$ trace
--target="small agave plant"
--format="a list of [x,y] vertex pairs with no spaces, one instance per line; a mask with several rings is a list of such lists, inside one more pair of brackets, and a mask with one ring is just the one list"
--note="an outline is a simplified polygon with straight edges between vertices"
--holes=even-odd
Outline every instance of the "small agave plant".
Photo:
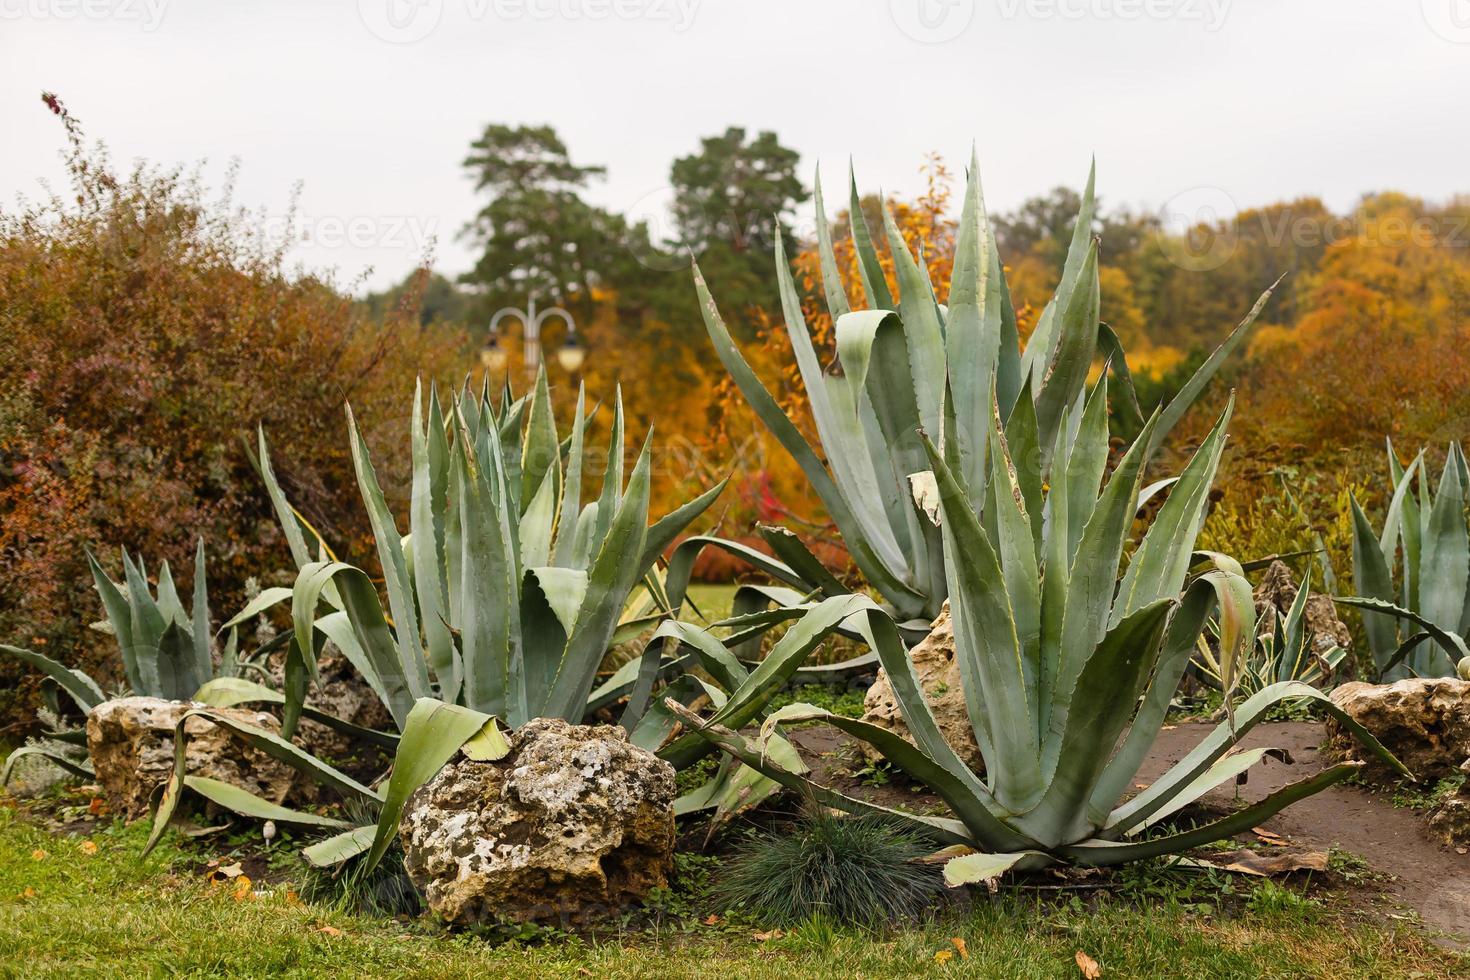
[[[778,241],[775,269],[784,319],[821,445],[820,455],[768,391],[738,350],[696,265],[694,278],[706,326],[719,357],[755,413],[804,471],[865,579],[894,613],[909,639],[923,636],[940,610],[949,589],[944,535],[913,508],[910,481],[928,468],[918,431],[938,432],[947,377],[957,423],[953,436],[959,473],[973,486],[982,486],[987,465],[986,426],[993,409],[1007,437],[1049,458],[1066,414],[1075,424],[1095,358],[1107,358],[1119,390],[1118,407],[1136,432],[1143,423],[1118,337],[1099,318],[1098,244],[1094,239],[1094,175],[1089,176],[1059,285],[1024,346],[981,192],[977,161],[971,158],[951,280],[942,303],[922,260],[910,252],[891,213],[884,209],[884,229],[900,292],[890,291],[853,179],[849,179],[852,237],[867,309],[853,308],[838,270],[819,177],[815,186],[816,224],[823,290],[835,327],[837,358],[823,366],[803,317],[801,297]],[[1152,453],[1243,339],[1270,295],[1270,289],[1164,409],[1151,431],[1148,453]],[[790,542],[778,556],[795,578],[765,569],[805,592],[846,592],[805,548]],[[705,542],[737,551],[729,542]]]
[[1298,681],[1320,689],[1328,687],[1348,653],[1331,638],[1311,632],[1305,611],[1311,596],[1311,572],[1310,567],[1289,609],[1283,614],[1273,615],[1269,628],[1259,631],[1244,657],[1237,661],[1232,675],[1219,651],[1220,624],[1213,620],[1208,627],[1213,646],[1203,634],[1197,642],[1195,669],[1206,683],[1229,696],[1239,694],[1249,696],[1277,682]]
[[1422,450],[1405,469],[1389,442],[1387,452],[1393,491],[1383,528],[1376,534],[1357,500],[1353,498],[1353,579],[1358,595],[1336,600],[1360,608],[1375,668],[1381,680],[1391,681],[1413,676],[1428,677],[1459,676],[1470,681],[1470,651],[1464,638],[1470,631],[1470,534],[1464,514],[1470,489],[1470,472],[1461,446],[1451,444],[1436,492],[1431,492],[1428,467]]
[[1147,788],[1128,798],[1205,624],[1217,609],[1228,677],[1254,632],[1253,596],[1239,564],[1226,556],[1193,552],[1224,442],[1228,409],[1191,459],[1125,566],[1125,550],[1139,497],[1144,460],[1160,420],[1156,413],[1102,487],[1108,438],[1105,381],[1098,384],[1079,412],[1062,407],[1044,483],[1029,398],[1021,397],[1005,433],[993,412],[969,424],[985,434],[986,470],[967,467],[951,401],[942,424],[942,450],[921,439],[937,492],[933,512],[942,536],[956,650],[970,722],[985,763],[983,775],[968,768],[942,736],[892,619],[869,600],[859,625],[884,665],[914,742],[870,724],[797,703],[769,715],[757,741],[670,703],[693,729],[751,767],[828,805],[857,813],[879,808],[815,784],[768,758],[761,743],[782,724],[821,720],[871,744],[893,765],[932,788],[954,812],[951,818],[893,812],[957,851],[944,870],[951,886],[992,880],[1006,871],[1060,864],[1103,866],[1186,850],[1250,828],[1284,807],[1354,773],[1357,762],[1331,766],[1226,817],[1186,830],[1162,830],[1159,824],[1215,787],[1232,781],[1275,750],[1237,748],[1241,738],[1274,704],[1306,700],[1335,716],[1373,752],[1403,770],[1373,737],[1313,687],[1294,681],[1270,684],[1234,708],[1231,717]]
[[[214,632],[211,626],[204,540],[196,545],[191,608],[184,607],[168,561],[160,563],[156,588],[150,586],[145,563],[122,551],[123,581],[113,581],[90,551],[87,555],[96,589],[107,617],[93,627],[115,637],[126,683],[123,693],[221,707],[248,702],[283,704],[286,696],[247,677],[266,677],[264,658],[288,643],[290,634],[279,634],[246,656],[240,654],[237,628],[280,599],[278,591],[266,590]],[[46,718],[57,722],[71,714],[61,700],[63,694],[84,717],[108,698],[100,684],[84,672],[32,651],[0,644],[0,651],[44,672],[41,690]],[[3,786],[15,762],[27,755],[41,755],[75,775],[92,775],[82,753],[58,750],[58,746],[86,746],[85,730],[52,727],[40,743],[24,746],[12,754],[0,779]],[[351,725],[313,709],[303,709],[306,716],[333,727],[355,730]]]

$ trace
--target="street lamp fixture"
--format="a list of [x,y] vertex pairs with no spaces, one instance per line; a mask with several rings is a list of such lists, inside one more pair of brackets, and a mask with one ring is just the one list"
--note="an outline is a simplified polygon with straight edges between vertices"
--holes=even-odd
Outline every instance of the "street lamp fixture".
[[562,308],[553,306],[537,311],[534,294],[528,298],[527,308],[506,307],[498,310],[492,315],[488,328],[488,339],[480,354],[481,363],[488,371],[499,372],[507,366],[508,354],[499,342],[500,323],[508,317],[513,317],[520,322],[524,340],[523,349],[523,364],[528,374],[534,374],[541,359],[540,337],[543,324],[550,318],[558,317],[565,323],[567,330],[566,338],[556,354],[559,366],[573,374],[583,365],[587,349],[576,340],[575,323],[571,315]]

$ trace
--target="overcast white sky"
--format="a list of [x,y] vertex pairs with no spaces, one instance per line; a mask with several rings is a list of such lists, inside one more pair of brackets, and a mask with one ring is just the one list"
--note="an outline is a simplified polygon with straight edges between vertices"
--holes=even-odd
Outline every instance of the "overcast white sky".
[[923,153],[937,149],[958,166],[976,141],[990,207],[1001,210],[1061,183],[1078,185],[1094,152],[1105,201],[1155,209],[1173,200],[1245,207],[1310,193],[1344,209],[1363,191],[1393,187],[1435,199],[1470,190],[1467,96],[1470,92],[1470,0],[0,0],[0,201],[5,207],[59,173],[60,128],[38,102],[41,89],[53,89],[120,160],[207,161],[211,181],[237,156],[243,165],[236,200],[280,213],[300,180],[302,214],[316,241],[298,250],[300,260],[377,288],[402,278],[435,235],[439,268],[453,274],[471,263],[457,232],[478,205],[459,166],[467,144],[487,122],[552,123],[579,161],[609,168],[591,196],[612,209],[644,215],[660,208],[670,161],[731,124],[772,130],[801,153],[804,180],[819,159],[835,184],[852,154],[863,186],[912,194]]

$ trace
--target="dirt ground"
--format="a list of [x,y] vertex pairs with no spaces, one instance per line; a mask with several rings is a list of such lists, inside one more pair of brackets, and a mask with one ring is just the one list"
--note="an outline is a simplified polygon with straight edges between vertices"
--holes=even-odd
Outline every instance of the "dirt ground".
[[[1421,815],[1410,809],[1391,806],[1386,797],[1354,786],[1338,785],[1290,806],[1262,826],[1288,840],[1292,846],[1320,851],[1335,846],[1363,858],[1374,872],[1387,877],[1382,886],[1384,898],[1416,913],[1429,929],[1443,934],[1452,945],[1470,946],[1470,857],[1429,838]],[[1238,788],[1241,799],[1252,802],[1325,766],[1318,749],[1324,735],[1320,724],[1305,722],[1261,723],[1241,741],[1244,747],[1270,746],[1286,750],[1294,761],[1288,765],[1270,758],[1251,771],[1248,783]],[[873,787],[853,776],[855,753],[846,737],[830,729],[813,727],[792,732],[793,739],[821,782],[847,793],[888,805],[900,804],[920,810],[939,801],[900,785]],[[1213,726],[1186,721],[1163,731],[1140,771],[1139,782],[1146,783],[1158,777],[1194,747]],[[1203,802],[1228,806],[1238,789],[1232,785],[1209,794]]]

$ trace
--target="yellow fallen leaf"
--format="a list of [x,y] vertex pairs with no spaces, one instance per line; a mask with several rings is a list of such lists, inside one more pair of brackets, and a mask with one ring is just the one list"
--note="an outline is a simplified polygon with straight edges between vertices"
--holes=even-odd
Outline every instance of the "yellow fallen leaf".
[[948,963],[952,959],[954,955],[953,951],[949,950],[940,950],[935,953],[934,958],[935,962],[942,964]]
[[22,893],[22,897],[27,899],[36,897],[37,893],[34,888],[27,886]]
[[968,954],[966,942],[962,937],[953,937],[949,940],[953,944],[961,959],[968,959]]
[[32,855],[33,860],[39,861],[44,860],[48,857],[48,852],[43,849],[36,848],[38,849],[33,850]]
[[80,845],[80,850],[85,854],[89,856],[94,855],[98,852],[98,847],[96,843],[90,840],[85,840]]
[[251,879],[246,875],[242,874],[234,879],[235,883],[232,892],[232,897],[234,901],[239,902],[253,898],[252,884]]
[[1075,955],[1075,961],[1083,977],[1087,980],[1098,980],[1102,975],[1102,969],[1098,961],[1079,949]]
[[314,931],[333,937],[337,937],[343,934],[341,930],[329,925],[322,925]]

